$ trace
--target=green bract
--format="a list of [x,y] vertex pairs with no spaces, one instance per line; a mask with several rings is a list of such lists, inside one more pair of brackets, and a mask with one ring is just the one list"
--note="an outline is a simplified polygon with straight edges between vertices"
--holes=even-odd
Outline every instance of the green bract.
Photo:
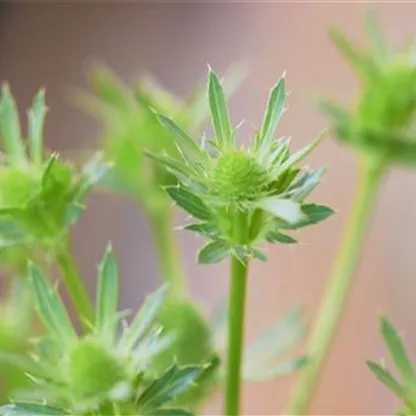
[[[45,335],[33,342],[34,347],[31,356],[0,352],[0,359],[21,369],[28,373],[33,387],[19,395],[31,401],[17,404],[17,408],[31,405],[40,406],[45,402],[67,414],[80,415],[127,415],[188,414],[184,411],[169,408],[169,404],[178,396],[184,393],[211,369],[212,363],[178,367],[172,356],[162,373],[157,375],[152,368],[152,360],[172,343],[173,330],[166,336],[155,320],[165,300],[166,289],[162,288],[146,300],[145,304],[133,318],[129,326],[124,320],[123,313],[118,312],[118,270],[112,251],[108,250],[100,266],[96,310],[90,333],[81,337],[76,334],[59,295],[36,266],[30,265],[30,281],[35,297],[36,308],[46,330]],[[13,407],[0,408],[0,414],[7,416]]]
[[412,415],[416,413],[416,372],[414,367],[409,359],[401,338],[389,320],[384,317],[380,318],[380,327],[384,342],[388,350],[389,355],[397,370],[398,377],[393,375],[384,365],[373,361],[367,361],[368,366],[373,373],[387,388],[391,390],[404,405],[404,410],[397,414],[403,416],[408,415]]
[[348,61],[360,79],[360,92],[355,107],[349,110],[329,102],[321,103],[322,110],[331,118],[335,130],[340,139],[359,147],[364,151],[390,161],[412,166],[416,164],[416,65],[413,51],[407,49],[394,53],[387,49],[386,44],[379,27],[373,16],[369,15],[367,27],[369,33],[370,47],[367,52],[354,48],[338,30],[332,30],[332,36],[339,50]]
[[167,191],[174,201],[199,221],[188,224],[185,228],[203,235],[211,240],[200,252],[199,261],[203,263],[215,263],[232,254],[244,261],[249,257],[264,259],[264,254],[256,247],[262,241],[289,243],[297,241],[280,231],[291,230],[323,220],[334,212],[325,206],[304,203],[305,199],[318,184],[324,172],[323,167],[312,171],[297,166],[315,148],[322,136],[294,154],[289,153],[289,139],[274,140],[274,134],[285,107],[286,92],[284,78],[280,79],[271,91],[263,124],[251,147],[237,147],[234,130],[230,120],[222,86],[216,74],[210,69],[208,91],[214,135],[213,140],[203,140],[201,146],[170,118],[159,114],[159,119],[174,138],[180,157],[176,158],[166,152],[162,153],[148,152],[150,156],[158,161],[179,180],[179,185],[167,186]]
[[[7,85],[3,85],[0,101],[0,134],[4,150],[2,162],[0,166],[0,249],[15,247],[21,250],[29,249],[31,254],[39,247],[50,248],[57,244],[70,225],[74,223],[83,208],[82,201],[89,189],[104,174],[108,167],[99,156],[94,156],[81,169],[60,160],[56,154],[45,155],[43,148],[43,124],[46,111],[43,90],[38,93],[29,112],[27,142],[22,139],[18,114],[15,103]],[[20,256],[14,257],[12,253],[12,260],[18,260]]]

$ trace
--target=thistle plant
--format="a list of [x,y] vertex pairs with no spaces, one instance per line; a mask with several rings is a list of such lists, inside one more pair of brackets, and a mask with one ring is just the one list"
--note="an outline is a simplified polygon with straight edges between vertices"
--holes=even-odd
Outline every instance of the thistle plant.
[[399,164],[414,168],[416,160],[415,134],[416,96],[416,67],[413,55],[409,49],[397,52],[389,51],[377,22],[372,14],[368,14],[366,25],[371,47],[365,52],[351,45],[339,31],[334,29],[331,33],[336,45],[358,76],[361,89],[355,106],[350,111],[328,101],[321,103],[321,108],[331,121],[333,130],[341,141],[356,148],[360,158],[360,181],[354,205],[341,249],[325,294],[319,309],[315,325],[311,332],[308,355],[308,365],[301,371],[299,383],[296,387],[288,410],[288,414],[304,414],[308,407],[337,329],[339,319],[346,303],[359,258],[370,215],[384,174],[392,165]]
[[324,169],[309,171],[295,166],[312,151],[322,137],[292,155],[289,150],[289,141],[285,139],[274,140],[275,131],[285,107],[286,94],[284,76],[280,79],[271,91],[263,124],[250,149],[237,145],[235,138],[236,132],[231,123],[221,82],[215,72],[209,69],[208,93],[214,136],[213,140],[203,140],[200,145],[167,116],[159,115],[160,122],[173,134],[180,157],[175,159],[167,153],[158,154],[148,152],[151,157],[159,162],[178,179],[179,185],[165,188],[173,200],[198,221],[189,224],[184,227],[208,238],[208,242],[199,253],[198,260],[202,263],[215,263],[229,257],[231,262],[231,283],[228,310],[228,349],[226,361],[225,398],[224,415],[239,415],[246,289],[249,259],[254,258],[266,261],[266,257],[258,245],[263,241],[291,243],[296,241],[280,231],[294,229],[320,221],[332,214],[332,209],[322,206],[304,203],[305,199],[318,184]]
[[167,407],[174,399],[203,377],[205,372],[210,371],[216,360],[204,365],[181,367],[172,362],[160,377],[155,377],[149,364],[172,341],[155,322],[158,311],[165,300],[166,289],[162,288],[147,299],[144,305],[134,317],[129,326],[125,321],[125,313],[118,311],[118,270],[112,250],[107,250],[99,268],[99,277],[94,318],[90,323],[90,331],[86,335],[78,336],[70,321],[60,296],[38,267],[33,264],[29,266],[30,282],[35,298],[36,308],[47,332],[43,336],[33,341],[33,351],[29,356],[3,352],[0,357],[4,360],[19,367],[29,374],[33,387],[20,393],[21,399],[14,404],[0,408],[0,414],[4,415],[29,413],[39,415],[51,414],[53,408],[54,414],[77,415],[189,415],[188,411]]
[[109,167],[98,155],[93,157],[80,169],[67,162],[61,161],[56,153],[47,154],[43,148],[43,126],[46,110],[43,90],[38,93],[28,114],[28,138],[26,143],[22,138],[17,108],[7,85],[3,85],[0,103],[0,130],[4,148],[3,161],[0,167],[0,228],[1,251],[7,259],[11,259],[18,270],[22,270],[28,258],[36,258],[40,256],[41,262],[50,257],[56,260],[60,267],[69,292],[81,318],[89,319],[91,311],[90,304],[83,282],[79,277],[70,252],[68,232],[70,226],[74,224],[84,208],[82,202],[94,183],[98,181]]

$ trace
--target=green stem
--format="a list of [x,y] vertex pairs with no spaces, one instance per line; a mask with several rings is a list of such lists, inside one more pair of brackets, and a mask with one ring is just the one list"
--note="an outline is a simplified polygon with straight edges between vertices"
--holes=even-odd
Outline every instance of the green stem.
[[158,262],[160,266],[163,280],[169,284],[170,292],[171,296],[180,297],[186,294],[186,284],[183,275],[178,247],[174,234],[172,222],[172,211],[170,207],[165,210],[155,213],[148,213],[149,220],[154,237],[155,244],[158,257]]
[[[231,282],[229,292],[228,317],[228,343],[226,377],[224,415],[231,416],[236,416],[240,414],[241,378],[241,370],[243,353],[244,335],[245,304],[248,272],[248,263],[243,263],[233,255],[230,260],[231,262]],[[237,215],[234,227],[234,233],[237,241],[244,243],[245,237],[245,233],[248,231],[246,226],[247,220],[241,215]]]
[[365,159],[361,171],[361,178],[353,209],[348,222],[343,242],[322,302],[319,308],[315,324],[310,337],[308,353],[309,361],[306,367],[301,371],[299,380],[294,392],[290,406],[286,413],[290,415],[303,415],[307,410],[316,388],[318,379],[323,369],[325,361],[335,335],[338,324],[346,303],[360,255],[364,238],[380,180],[385,167],[384,160]]
[[56,259],[62,276],[66,284],[68,292],[75,307],[78,314],[78,317],[82,325],[87,329],[89,329],[88,322],[92,322],[93,314],[93,309],[87,290],[81,277],[78,271],[76,263],[69,250],[68,243],[58,250]]

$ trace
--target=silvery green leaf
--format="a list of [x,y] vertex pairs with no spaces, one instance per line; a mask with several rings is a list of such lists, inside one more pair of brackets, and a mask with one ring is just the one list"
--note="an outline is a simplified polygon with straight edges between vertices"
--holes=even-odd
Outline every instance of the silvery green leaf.
[[233,132],[223,89],[216,73],[210,68],[209,73],[209,78],[208,91],[211,115],[216,141],[221,148],[226,148],[232,145],[234,139],[233,136]]
[[185,229],[210,238],[215,237],[219,235],[219,231],[217,229],[214,224],[206,222],[201,222],[197,223],[187,224],[184,228]]
[[301,202],[318,186],[322,177],[326,170],[327,169],[322,167],[310,172],[304,173],[300,180],[290,187],[289,186],[288,192],[291,198]]
[[2,138],[4,148],[12,164],[20,164],[26,160],[26,155],[24,145],[21,136],[19,114],[13,97],[7,84],[2,85],[0,100],[0,134]]
[[71,415],[71,413],[67,410],[46,404],[17,402],[17,403],[7,405],[0,407],[0,415],[3,416],[56,416]]
[[183,163],[173,158],[166,154],[157,154],[149,151],[145,151],[145,154],[149,157],[162,165],[173,175],[182,183],[186,183],[189,181],[189,177],[194,174],[198,174],[190,166]]
[[254,368],[247,372],[244,373],[244,379],[246,380],[258,382],[266,381],[285,376],[295,372],[302,368],[307,362],[307,357],[303,356],[286,362],[277,364],[265,363]]
[[38,267],[32,263],[29,266],[29,279],[35,296],[36,306],[41,319],[51,335],[65,345],[69,345],[76,340],[76,335],[73,328],[65,308],[60,297]]
[[253,247],[252,246],[250,251],[252,256],[258,260],[265,262],[267,261],[267,257],[260,249]]
[[263,209],[273,215],[281,219],[290,224],[294,224],[298,223],[304,219],[305,215],[302,210],[300,204],[296,202],[289,199],[283,199],[278,196],[271,196],[262,199],[257,202],[256,206]]
[[125,352],[131,351],[137,344],[147,333],[153,324],[161,307],[162,307],[166,299],[167,293],[167,288],[163,286],[145,300],[144,304],[140,309],[134,318],[130,326],[125,331],[120,339],[119,344]]
[[176,408],[166,408],[162,409],[159,409],[153,412],[152,411],[152,416],[191,416],[195,415],[191,412],[187,410]]
[[404,387],[396,380],[388,370],[379,364],[373,361],[367,361],[367,364],[372,373],[376,376],[377,379],[393,392],[401,399],[405,399],[406,393]]
[[160,122],[173,134],[175,138],[175,142],[184,158],[190,163],[195,166],[199,163],[203,163],[207,159],[207,155],[201,149],[193,138],[192,138],[184,131],[174,122],[169,118],[162,115],[158,115]]
[[285,80],[282,76],[272,89],[269,96],[266,113],[265,114],[257,143],[256,150],[260,158],[266,157],[269,152],[270,154],[271,147],[276,129],[283,113],[285,106],[286,93],[285,86]]
[[[301,315],[299,309],[294,309],[288,313],[278,321],[276,325],[262,333],[259,338],[248,346],[245,353],[244,366],[244,374],[248,377],[255,374],[259,378],[260,369],[266,369],[279,368],[278,365],[283,365],[281,362],[284,354],[291,350],[304,335],[304,328],[301,321]],[[284,367],[280,367],[279,371],[283,371]]]
[[265,237],[268,242],[272,243],[293,244],[297,243],[297,240],[292,237],[288,235],[286,235],[277,231],[271,231],[267,233]]
[[28,113],[29,124],[28,127],[28,137],[29,141],[30,153],[33,163],[40,165],[42,161],[43,157],[43,134],[44,120],[47,112],[47,108],[45,104],[45,92],[42,88],[37,94],[34,99],[32,106]]
[[185,189],[183,186],[174,186],[170,187],[167,187],[166,190],[170,196],[177,204],[177,205],[183,209],[191,215],[202,220],[208,220],[208,221],[212,218],[212,214],[209,208],[204,203],[201,198]]
[[393,361],[401,375],[405,383],[414,383],[416,377],[414,369],[408,357],[403,344],[401,338],[393,326],[390,322],[386,317],[381,317],[380,322],[381,330],[383,337],[385,343],[391,356]]
[[119,277],[117,263],[112,249],[109,245],[99,267],[99,274],[97,291],[96,310],[96,320],[95,325],[98,332],[102,335],[104,340],[111,342],[113,341],[117,324],[117,315],[119,296]]
[[170,402],[177,396],[185,392],[195,381],[202,372],[202,367],[198,366],[193,366],[179,367],[175,365],[169,369],[158,379],[149,386],[140,396],[137,403],[139,411],[146,413],[158,408]]
[[227,242],[222,240],[216,240],[209,242],[199,251],[198,256],[198,262],[202,264],[212,264],[220,262],[228,257],[231,248]]
[[320,133],[316,139],[295,153],[291,155],[288,159],[283,162],[279,168],[280,172],[283,172],[290,167],[298,163],[305,158],[308,154],[312,152],[315,148],[325,136],[327,132],[324,129],[324,131]]

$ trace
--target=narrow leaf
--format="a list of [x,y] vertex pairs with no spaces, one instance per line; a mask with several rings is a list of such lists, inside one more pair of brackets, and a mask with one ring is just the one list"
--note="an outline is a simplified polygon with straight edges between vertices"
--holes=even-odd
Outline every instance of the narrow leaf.
[[3,416],[53,416],[70,415],[71,413],[64,409],[53,406],[45,405],[47,404],[17,402],[19,403],[10,404],[0,407],[0,415]]
[[194,139],[192,138],[175,123],[169,118],[162,115],[158,115],[158,118],[163,125],[174,135],[176,142],[184,158],[190,162],[191,164],[195,164],[199,161],[203,162],[206,158],[206,155],[198,145]]
[[199,251],[198,256],[198,262],[202,264],[212,264],[220,262],[228,256],[230,251],[230,247],[227,242],[220,240],[215,240],[208,243]]
[[277,231],[272,231],[268,233],[267,232],[266,239],[267,241],[271,243],[294,244],[298,241],[292,237],[288,235],[286,235]]
[[233,142],[233,133],[227,105],[225,98],[223,89],[216,73],[210,68],[209,73],[209,81],[208,90],[211,116],[215,134],[216,142],[220,148],[228,148]]
[[365,25],[368,37],[371,43],[372,50],[375,55],[378,59],[382,60],[388,57],[389,53],[386,40],[384,38],[380,24],[373,11],[368,10],[365,15]]
[[32,106],[28,113],[28,117],[29,121],[28,130],[30,152],[33,163],[39,165],[42,163],[43,155],[43,136],[44,120],[47,112],[47,108],[45,104],[45,92],[42,88],[37,94],[34,99]]
[[2,137],[4,147],[12,163],[20,164],[25,161],[26,158],[24,145],[21,136],[19,114],[13,97],[7,84],[3,84],[2,87],[0,101],[0,133]]
[[115,335],[115,327],[117,323],[117,315],[119,296],[119,277],[117,263],[112,249],[109,245],[99,267],[99,275],[97,293],[96,316],[96,326],[98,331],[103,333],[104,339],[111,341],[114,341],[110,338]]
[[182,186],[174,186],[172,187],[167,187],[166,190],[170,196],[177,204],[180,207],[193,216],[202,220],[210,220],[212,216],[212,213],[202,200],[195,194],[188,191]]
[[198,234],[208,237],[213,237],[218,236],[219,233],[217,229],[214,224],[206,222],[201,222],[197,223],[187,224],[184,228],[186,230],[192,231]]
[[398,398],[404,399],[406,394],[404,388],[392,375],[387,369],[383,367],[379,364],[373,361],[366,361],[369,368],[379,381],[382,383],[393,392],[395,393]]
[[167,292],[167,288],[163,286],[150,296],[146,300],[134,318],[130,326],[125,331],[119,343],[126,351],[130,351],[134,348],[141,338],[145,336],[154,322],[160,309],[163,305],[166,299]]
[[33,264],[29,264],[29,278],[34,292],[37,308],[41,319],[52,336],[55,335],[60,340],[62,344],[69,344],[76,339],[75,333],[63,304],[59,296],[56,291],[49,282],[38,267]]
[[382,334],[386,345],[393,360],[397,368],[400,372],[402,376],[405,383],[414,383],[415,377],[415,373],[412,364],[408,358],[404,347],[402,341],[400,337],[395,329],[386,317],[381,317],[380,321],[381,329]]
[[304,159],[308,154],[312,152],[315,148],[325,136],[327,132],[325,129],[322,133],[320,133],[316,139],[292,155],[286,160],[282,164],[279,169],[280,172],[282,172]]
[[267,108],[260,133],[258,150],[261,155],[270,150],[270,144],[272,143],[276,129],[281,118],[285,105],[286,92],[285,89],[285,80],[283,76],[273,88],[270,93],[268,101]]
[[274,365],[270,363],[263,365],[259,365],[255,368],[253,368],[249,371],[245,371],[243,376],[245,380],[253,382],[261,382],[270,380],[275,379],[279,377],[285,376],[295,372],[302,368],[308,361],[306,356],[301,356],[290,361]]

